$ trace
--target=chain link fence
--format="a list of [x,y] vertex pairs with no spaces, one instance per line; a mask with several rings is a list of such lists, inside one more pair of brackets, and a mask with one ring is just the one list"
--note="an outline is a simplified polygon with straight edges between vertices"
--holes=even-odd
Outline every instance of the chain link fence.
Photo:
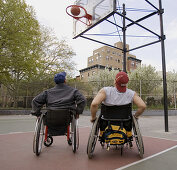
[[[34,97],[44,90],[50,88],[54,86],[54,84],[44,84],[38,83],[40,84],[36,84],[25,86],[23,85],[19,87],[19,92],[17,96],[16,93],[11,93],[5,86],[1,85],[0,92],[0,108],[4,109],[9,108],[22,108],[31,109],[31,102]],[[163,82],[160,80],[150,80],[152,81],[146,80],[141,80],[137,81],[133,80],[130,80],[127,87],[133,90],[144,100],[147,105],[147,108],[152,109],[163,109]],[[109,86],[113,86],[115,82],[111,81],[100,81],[84,82],[74,81],[70,81],[66,84],[73,87],[78,89],[87,99],[87,108],[89,108],[92,101],[95,96],[102,87]],[[177,87],[177,81],[167,81],[168,103],[168,108],[171,109],[175,109],[176,111],[177,103],[176,99]]]

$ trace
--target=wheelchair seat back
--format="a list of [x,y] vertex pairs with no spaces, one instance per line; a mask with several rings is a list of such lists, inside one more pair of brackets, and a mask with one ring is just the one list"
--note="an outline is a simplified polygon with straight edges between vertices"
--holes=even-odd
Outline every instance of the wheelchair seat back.
[[130,118],[132,115],[132,105],[130,102],[129,104],[117,106],[116,105],[112,106],[107,106],[103,104],[101,106],[101,114],[102,114],[104,119],[130,119]]
[[63,126],[68,126],[71,120],[71,111],[68,109],[62,109],[58,110],[48,110],[46,116],[46,125],[50,127]]
[[75,113],[69,109],[61,109],[59,110],[48,110],[46,115],[45,116],[45,123],[48,127],[48,131],[49,135],[54,136],[66,135],[67,131],[67,128],[70,123],[72,119],[72,115]]

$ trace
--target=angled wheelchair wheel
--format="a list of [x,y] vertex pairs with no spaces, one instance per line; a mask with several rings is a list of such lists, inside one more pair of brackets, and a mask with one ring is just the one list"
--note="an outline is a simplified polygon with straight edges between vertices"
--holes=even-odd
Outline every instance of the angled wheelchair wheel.
[[36,142],[37,130],[40,118],[37,118],[36,121],[34,134],[33,141],[33,152],[36,153]]
[[44,128],[45,130],[44,125],[43,118],[44,114],[41,115],[41,116],[37,118],[36,124],[34,137],[33,142],[33,152],[38,156],[40,155],[42,148],[44,137]]
[[53,140],[52,136],[48,136],[46,141],[44,141],[44,145],[47,147],[51,146],[53,142]]
[[78,119],[75,119],[74,115],[71,123],[71,133],[70,131],[71,135],[71,139],[72,149],[74,153],[75,153],[78,148],[79,148],[79,134],[78,123]]
[[136,143],[140,157],[143,158],[144,150],[144,146],[143,141],[139,127],[138,121],[133,115],[133,130]]
[[93,123],[91,131],[89,137],[87,147],[87,154],[89,159],[91,159],[93,157],[93,153],[95,148],[98,136],[99,128],[99,120],[101,116],[101,113],[98,118],[97,117],[94,123]]

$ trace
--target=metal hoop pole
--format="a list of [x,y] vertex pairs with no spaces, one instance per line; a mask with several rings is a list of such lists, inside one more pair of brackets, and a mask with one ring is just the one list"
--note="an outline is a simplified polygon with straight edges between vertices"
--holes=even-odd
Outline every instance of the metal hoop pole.
[[164,43],[165,37],[163,27],[163,17],[162,15],[164,11],[163,12],[161,0],[159,0],[159,10],[160,24],[161,40],[161,47],[162,59],[162,63],[163,79],[163,90],[164,106],[164,112],[165,128],[165,132],[168,132],[169,131],[168,124],[168,111],[167,90],[166,75],[166,68],[165,53],[165,47]]
[[123,35],[123,71],[126,72],[126,54],[127,50],[126,45],[126,33],[125,18],[126,13],[125,8],[125,4],[123,4],[123,14],[122,12],[123,16],[123,29],[122,27]]

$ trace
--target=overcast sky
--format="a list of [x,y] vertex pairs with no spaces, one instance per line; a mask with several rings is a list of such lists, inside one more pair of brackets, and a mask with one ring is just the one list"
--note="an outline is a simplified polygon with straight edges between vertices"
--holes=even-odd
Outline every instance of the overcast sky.
[[[68,43],[73,49],[76,53],[75,60],[77,60],[77,69],[79,70],[87,67],[87,58],[92,55],[93,51],[102,45],[82,38],[72,39],[73,35],[73,21],[72,17],[68,16],[66,13],[66,7],[70,5],[74,4],[74,0],[26,0],[26,3],[32,6],[36,12],[36,16],[40,23],[44,25],[53,29],[58,39],[66,39]],[[164,33],[166,36],[165,45],[166,67],[167,71],[173,71],[173,70],[177,71],[177,11],[176,13],[177,1],[175,0],[162,0],[162,6],[165,11],[163,16],[164,24]],[[160,42],[158,44],[146,47],[138,50],[132,51],[132,54],[136,55],[137,58],[142,60],[142,64],[146,64],[146,65],[150,64],[155,67],[157,71],[162,71],[162,66]],[[136,4],[138,0],[129,0],[129,2],[135,2],[133,8],[136,8]],[[149,24],[155,25],[154,21],[148,20]],[[157,3],[159,0],[148,0],[153,3]],[[136,40],[132,40],[132,45],[139,41]]]

